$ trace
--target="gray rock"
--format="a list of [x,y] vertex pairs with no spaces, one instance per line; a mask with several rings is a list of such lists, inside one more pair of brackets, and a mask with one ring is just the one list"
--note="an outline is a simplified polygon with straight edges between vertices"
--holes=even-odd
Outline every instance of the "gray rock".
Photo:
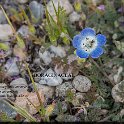
[[31,11],[33,15],[36,19],[37,21],[38,19],[38,21],[42,19],[44,14],[44,10],[43,5],[39,3],[36,1],[32,1],[29,5]]
[[14,99],[14,95],[10,89],[9,89],[5,83],[0,83],[0,99],[6,99],[4,98]]
[[0,24],[5,24],[6,23],[6,19],[4,15],[2,10],[0,10]]
[[73,88],[72,83],[73,82],[64,82],[64,83],[56,87],[56,96],[66,96],[67,91],[70,90],[74,92],[75,94],[76,92],[77,91]]
[[35,58],[33,63],[38,65],[42,65],[41,64],[40,58]]
[[79,21],[79,20],[81,17],[77,12],[73,11],[69,16],[69,20],[72,24],[73,23],[77,21]]
[[13,118],[15,118],[17,114],[18,113],[7,104],[2,100],[0,100],[0,112],[2,112],[6,113],[8,117]]
[[13,32],[11,26],[8,24],[0,24],[0,41],[9,41],[11,36],[13,36]]
[[16,92],[17,92],[18,95],[23,92],[26,91],[27,91],[28,87],[26,80],[23,78],[18,78],[14,80],[10,83],[11,89]]
[[[61,84],[63,80],[62,81],[61,77],[55,75],[57,74],[51,69],[48,69],[44,74],[44,76],[44,78],[42,75],[40,82],[38,83],[42,84],[46,84],[50,86],[56,86]],[[47,76],[45,76],[45,75],[49,75]]]
[[29,35],[29,27],[25,25],[23,25],[19,28],[18,33],[20,34],[24,37],[28,37]]
[[6,68],[6,73],[7,75],[12,76],[19,75],[19,71],[18,67],[16,63],[16,60],[12,58],[10,59],[6,62],[6,63],[4,67]]
[[56,46],[51,45],[49,49],[50,52],[54,54],[56,55],[54,56],[58,56],[62,58],[66,56],[66,52],[65,52],[64,48],[63,48],[59,46],[55,47]]
[[[40,90],[41,89],[46,99],[47,98],[52,98],[54,94],[55,90],[55,88],[50,86],[43,85],[36,83],[37,88]],[[31,87],[33,88],[32,84]]]
[[55,120],[59,122],[79,122],[80,120],[78,117],[70,115],[63,114],[63,115],[56,116],[58,117],[55,119]]
[[28,0],[17,0],[17,2],[23,4],[28,2]]
[[[56,9],[58,9],[58,2],[59,4],[59,5],[65,9],[66,10],[66,14],[70,14],[73,10],[73,8],[69,1],[70,0],[53,0],[53,1],[54,4]],[[48,10],[54,19],[56,17],[55,14],[54,8],[51,0],[50,2],[49,0],[49,3],[47,5]]]
[[59,65],[59,68],[57,64],[54,69],[54,71],[58,74],[60,74],[62,79],[66,80],[66,81],[73,78],[73,72],[72,74],[73,67],[69,67],[67,71],[64,70],[62,65],[61,68]]
[[51,63],[52,59],[52,54],[51,56],[50,52],[46,51],[42,54],[43,53],[39,52],[39,56],[47,66],[48,65]]
[[114,98],[115,102],[120,102],[124,103],[124,80],[114,86],[112,89],[112,97]]
[[73,85],[76,90],[82,92],[86,92],[90,89],[91,85],[91,81],[86,77],[81,75],[79,75],[75,77],[72,83]]
[[57,47],[56,47],[52,45],[43,53],[41,52],[42,50],[42,48],[39,52],[39,57],[43,60],[46,65],[49,65],[51,62],[53,57],[61,57],[62,58],[66,56],[66,53],[64,48],[59,46]]

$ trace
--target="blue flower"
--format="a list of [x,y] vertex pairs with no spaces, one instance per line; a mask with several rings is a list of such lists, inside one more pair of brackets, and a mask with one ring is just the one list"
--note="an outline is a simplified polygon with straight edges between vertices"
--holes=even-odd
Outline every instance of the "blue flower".
[[105,45],[106,41],[106,37],[104,35],[100,34],[96,35],[95,31],[91,28],[86,28],[82,30],[81,33],[75,36],[74,37],[72,43],[73,45],[76,49],[76,55],[80,57],[81,58],[88,58],[90,56],[93,58],[97,58],[101,55],[102,55],[104,51],[103,50],[102,46]]

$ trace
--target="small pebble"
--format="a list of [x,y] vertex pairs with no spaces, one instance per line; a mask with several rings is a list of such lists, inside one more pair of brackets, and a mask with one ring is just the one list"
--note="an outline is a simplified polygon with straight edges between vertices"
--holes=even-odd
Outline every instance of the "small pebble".
[[11,39],[9,38],[13,36],[13,31],[10,25],[8,24],[0,24],[0,42],[3,41],[9,41]]
[[49,75],[47,76],[41,77],[41,79],[39,83],[42,84],[47,84],[49,86],[56,86],[61,84],[63,80],[62,79],[61,77],[55,75],[57,74],[55,73],[51,68],[47,70],[44,74],[45,75]]
[[86,77],[81,75],[79,75],[75,77],[72,83],[74,87],[77,91],[84,92],[88,92],[86,91],[90,90],[91,86],[91,80],[90,82],[89,78]]

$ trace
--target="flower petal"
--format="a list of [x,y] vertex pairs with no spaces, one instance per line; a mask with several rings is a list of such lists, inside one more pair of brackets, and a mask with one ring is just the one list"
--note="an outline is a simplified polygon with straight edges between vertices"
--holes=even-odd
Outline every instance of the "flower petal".
[[96,35],[94,30],[91,28],[86,28],[82,30],[81,33],[85,38],[88,34],[88,36],[92,35],[90,36]]
[[90,56],[93,58],[97,58],[101,55],[102,55],[104,51],[103,50],[101,47],[98,47],[90,53]]
[[80,47],[82,40],[82,38],[80,34],[75,36],[74,37],[72,42],[73,46],[73,47],[78,48]]
[[88,58],[89,57],[89,53],[88,53],[81,49],[77,49],[76,51],[76,55],[80,57],[81,58]]
[[95,37],[97,38],[98,46],[102,46],[105,45],[106,41],[106,36],[102,35],[103,34],[99,34]]

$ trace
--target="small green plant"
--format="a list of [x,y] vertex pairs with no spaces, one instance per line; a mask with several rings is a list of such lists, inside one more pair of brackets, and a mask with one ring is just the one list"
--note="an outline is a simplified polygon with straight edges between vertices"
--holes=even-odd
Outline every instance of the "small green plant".
[[52,17],[47,8],[46,6],[46,12],[45,10],[46,16],[46,31],[48,32],[48,36],[49,36],[51,42],[56,45],[58,39],[61,37],[63,41],[63,43],[67,45],[68,44],[70,44],[70,42],[67,37],[66,35],[68,34],[67,27],[67,22],[65,10],[59,5],[59,2],[58,5],[58,9],[56,9],[54,3],[52,2],[55,13],[55,15],[56,16]]
[[0,120],[3,122],[15,122],[15,120],[11,118],[9,118],[5,112],[0,112]]
[[66,101],[67,101],[71,103],[72,103],[75,97],[75,94],[69,89],[68,91],[67,89],[66,96],[67,94]]

